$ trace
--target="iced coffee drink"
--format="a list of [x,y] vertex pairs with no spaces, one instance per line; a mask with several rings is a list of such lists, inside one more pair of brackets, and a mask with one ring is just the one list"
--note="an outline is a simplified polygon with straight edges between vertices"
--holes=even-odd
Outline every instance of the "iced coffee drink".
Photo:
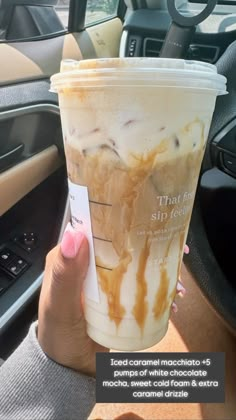
[[[137,350],[147,348],[158,342],[166,334],[172,301],[176,293],[176,287],[200,169],[217,94],[225,93],[225,78],[217,74],[214,66],[181,60],[147,59],[128,59],[86,60],[79,63],[72,62],[66,72],[53,76],[51,85],[58,91],[62,122],[68,177],[71,185],[87,187],[92,228],[97,277],[98,299],[85,298],[85,311],[88,333],[98,343],[120,350]],[[78,224],[79,214],[71,214],[74,225]]]

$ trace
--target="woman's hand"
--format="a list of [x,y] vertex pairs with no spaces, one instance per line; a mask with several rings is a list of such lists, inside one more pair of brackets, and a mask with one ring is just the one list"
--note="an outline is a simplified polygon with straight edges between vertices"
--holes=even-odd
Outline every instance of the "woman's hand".
[[[83,233],[69,229],[64,234],[61,244],[50,251],[47,257],[44,278],[41,292],[39,305],[38,336],[39,343],[42,349],[51,359],[60,364],[67,367],[89,375],[95,376],[96,358],[96,352],[108,351],[108,349],[96,343],[87,335],[82,303],[82,291],[83,283],[87,273],[89,258],[89,248],[87,240]],[[185,295],[185,289],[180,280],[177,285],[176,294]],[[177,304],[173,302],[172,307],[173,311],[177,312]],[[189,253],[189,249],[185,245],[185,253]]]
[[86,332],[86,325],[82,307],[81,295],[83,283],[86,276],[89,259],[89,247],[86,237],[81,232],[77,232],[72,229],[65,231],[61,244],[48,253],[47,257],[44,277],[39,305],[38,334],[39,343],[42,349],[51,359],[60,364],[83,373],[95,376],[96,352],[107,351],[109,350],[99,345],[89,338]]

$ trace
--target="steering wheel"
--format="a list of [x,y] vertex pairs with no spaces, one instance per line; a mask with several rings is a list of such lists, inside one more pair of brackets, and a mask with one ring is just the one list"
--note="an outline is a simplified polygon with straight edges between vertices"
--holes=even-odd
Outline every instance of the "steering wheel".
[[172,19],[171,25],[164,42],[160,55],[160,57],[171,58],[184,58],[187,52],[192,38],[196,30],[196,26],[207,18],[212,12],[217,4],[217,0],[208,0],[206,6],[199,14],[192,16],[184,16],[176,9],[175,0],[167,0],[168,11]]

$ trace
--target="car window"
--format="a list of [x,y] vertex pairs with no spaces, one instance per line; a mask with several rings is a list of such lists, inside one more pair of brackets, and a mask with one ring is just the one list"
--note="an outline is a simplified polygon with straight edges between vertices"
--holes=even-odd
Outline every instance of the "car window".
[[64,33],[68,25],[69,4],[71,0],[40,0],[40,2],[37,0],[0,0],[0,41],[3,42],[20,41],[49,38],[53,36],[59,35]]
[[69,8],[70,0],[58,0],[57,3],[57,5],[55,7],[57,13],[64,27],[67,28],[68,24]]
[[117,15],[118,6],[119,0],[87,0],[87,5],[85,23],[87,26],[101,21],[104,20],[109,19]]

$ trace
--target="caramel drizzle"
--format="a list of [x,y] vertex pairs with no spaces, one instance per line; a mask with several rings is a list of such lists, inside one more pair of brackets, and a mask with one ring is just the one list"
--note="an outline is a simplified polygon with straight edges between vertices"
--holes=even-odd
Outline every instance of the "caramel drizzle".
[[180,275],[181,268],[182,262],[183,253],[184,241],[185,235],[185,231],[181,231],[183,232],[180,232],[180,236],[179,239],[180,243],[179,248],[179,259],[177,273],[178,278],[176,279],[179,279]]
[[[126,312],[124,307],[120,301],[120,294],[123,277],[127,270],[129,264],[132,260],[131,254],[125,250],[121,256],[119,264],[115,268],[111,270],[107,270],[97,266],[97,270],[99,274],[99,278],[102,291],[106,294],[107,298],[108,308],[108,313],[110,320],[114,321],[118,329],[118,327]],[[102,265],[98,258],[96,258],[96,264]]]
[[[162,263],[160,267],[160,285],[156,294],[156,295],[153,308],[153,313],[155,318],[158,319],[162,316],[165,310],[167,309],[169,301],[168,299],[169,283],[169,278],[167,272],[165,263]],[[167,258],[170,250],[171,244],[174,238],[172,237],[168,244],[166,249],[165,258]],[[172,303],[176,293],[176,286],[170,297]],[[172,300],[172,295],[174,292],[173,298]]]
[[[120,256],[119,263],[116,267],[111,270],[106,270],[100,267],[97,268],[99,274],[102,291],[106,294],[108,305],[108,313],[110,320],[113,320],[118,328],[118,327],[126,312],[124,307],[120,301],[120,294],[123,277],[127,270],[129,264],[132,260],[131,254],[125,249]],[[144,182],[149,175],[150,168],[153,166],[158,151],[163,151],[163,144],[162,144],[153,151],[145,158],[140,158],[136,157],[138,165],[131,173],[129,179],[131,186],[129,195],[123,194],[120,201],[123,201],[129,209],[127,216],[127,224],[126,228],[128,232],[131,228],[133,208],[138,194],[137,190],[140,184],[140,178]],[[139,258],[139,265],[136,277],[137,286],[136,301],[133,310],[133,314],[140,328],[143,329],[148,309],[147,303],[145,300],[147,293],[147,285],[145,277],[145,272],[151,244],[149,242],[147,237],[146,242]],[[102,266],[103,264],[97,260],[97,264]],[[114,241],[112,246],[115,246]]]
[[[111,270],[107,270],[97,266],[101,288],[107,297],[109,318],[114,321],[117,327],[118,327],[126,312],[120,298],[122,282],[124,275],[127,271],[129,263],[133,260],[127,249],[123,249],[119,241],[116,245],[116,238],[117,232],[114,228],[114,235],[112,235],[113,246],[119,256],[119,264]],[[168,145],[168,140],[166,137],[159,145],[145,156],[139,156],[134,154],[132,158],[136,160],[136,164],[131,170],[125,166],[115,169],[126,174],[127,178],[127,192],[122,193],[119,200],[127,210],[124,231],[129,232],[132,227],[132,217],[137,198],[138,198],[140,185],[145,182],[155,164],[158,154],[165,152]],[[92,190],[100,200],[105,199],[104,194],[104,185],[109,184],[110,175],[114,169],[113,165],[102,166],[99,154],[89,156],[85,156],[78,151],[74,156],[67,156],[80,165],[77,167],[78,179],[78,183],[85,185],[91,184],[91,176],[93,181]],[[135,302],[132,312],[141,330],[145,323],[148,309],[146,300],[147,290],[147,285],[145,277],[146,266],[150,251],[151,244],[146,237],[146,242],[140,254],[138,268],[136,275],[137,293],[136,291]],[[169,278],[167,272],[166,265],[162,264],[160,268],[160,285],[156,295],[153,310],[154,317],[159,320],[169,305],[170,299],[174,298],[176,292],[176,288],[172,292],[168,300]],[[186,162],[189,168],[193,167],[192,162],[193,156],[191,155]],[[167,246],[167,254],[168,254],[171,242]],[[97,264],[103,266],[102,262],[100,263],[97,258]],[[202,137],[204,137],[204,126],[203,124]],[[181,261],[179,262],[178,271],[180,270]],[[201,152],[199,158],[201,159]]]
[[133,308],[132,312],[141,330],[143,330],[148,310],[148,304],[146,299],[147,293],[147,284],[145,276],[146,267],[148,258],[150,253],[150,248],[151,244],[149,239],[147,236],[144,247],[141,252],[139,259],[139,263],[138,270],[136,274],[136,283],[137,287],[136,289],[135,304]]
[[167,273],[166,266],[167,265],[163,264],[162,263],[161,268],[160,285],[156,294],[155,301],[153,309],[153,313],[156,320],[160,319],[163,314],[167,308],[168,306],[168,296],[169,282],[169,278]]

